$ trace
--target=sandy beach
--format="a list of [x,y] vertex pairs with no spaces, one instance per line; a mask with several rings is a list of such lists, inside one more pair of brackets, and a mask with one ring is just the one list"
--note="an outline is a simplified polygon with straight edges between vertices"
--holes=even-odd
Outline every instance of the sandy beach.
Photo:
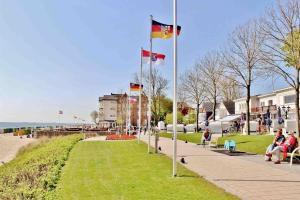
[[16,155],[19,149],[24,146],[35,141],[36,141],[36,139],[30,138],[26,138],[24,137],[21,139],[18,137],[11,134],[0,134],[0,165],[2,165],[4,161],[4,163],[8,162],[14,158],[15,158]]

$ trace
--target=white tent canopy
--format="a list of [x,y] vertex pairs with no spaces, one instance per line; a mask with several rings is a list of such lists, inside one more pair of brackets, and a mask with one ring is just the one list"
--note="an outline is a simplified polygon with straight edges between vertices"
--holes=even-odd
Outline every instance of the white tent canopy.
[[229,122],[236,121],[242,116],[238,115],[229,115],[225,117],[219,120],[219,121],[224,122]]

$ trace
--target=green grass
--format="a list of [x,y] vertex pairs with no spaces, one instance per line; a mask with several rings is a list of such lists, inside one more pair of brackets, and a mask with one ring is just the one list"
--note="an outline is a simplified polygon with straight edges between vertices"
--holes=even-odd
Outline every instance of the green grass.
[[58,199],[73,199],[122,200],[160,200],[158,199],[166,200],[187,199],[191,200],[212,199],[238,199],[230,194],[210,183],[178,164],[178,178],[171,178],[171,172],[172,161],[164,155],[160,154],[147,154],[147,146],[143,143],[139,144],[135,141],[116,141],[114,142],[81,142],[77,144],[71,152],[69,159],[63,171],[57,190]]
[[[187,141],[193,143],[200,143],[200,140],[202,136],[202,133],[187,133],[189,134],[182,133],[178,133],[177,135],[177,139],[180,140]],[[164,132],[159,134],[160,136],[161,137],[172,138],[172,133],[171,133]]]
[[[224,145],[225,140],[232,140],[236,141],[237,146],[237,150],[251,153],[260,154],[265,154],[266,149],[268,145],[272,143],[274,136],[266,135],[243,135],[234,134],[230,135],[226,135],[222,137],[218,138],[218,145]],[[195,143],[199,143],[201,136],[202,138],[202,133],[195,133],[189,134],[179,133],[177,136],[178,139],[183,141],[187,140],[188,142]],[[161,138],[162,137],[170,138],[172,137],[172,133],[160,133]]]
[[228,136],[224,136],[223,138],[219,138],[218,140],[218,144],[223,145],[225,140],[233,140],[235,141],[237,146],[237,150],[252,153],[261,154],[265,154],[266,149],[269,144],[271,144],[274,138],[274,136],[268,135],[230,135]]
[[84,135],[79,134],[74,135],[43,140],[29,146],[21,150],[15,159],[8,163],[1,166],[0,169],[0,199],[43,199],[53,197],[57,182],[60,176],[61,170],[68,158],[69,153],[72,148]]

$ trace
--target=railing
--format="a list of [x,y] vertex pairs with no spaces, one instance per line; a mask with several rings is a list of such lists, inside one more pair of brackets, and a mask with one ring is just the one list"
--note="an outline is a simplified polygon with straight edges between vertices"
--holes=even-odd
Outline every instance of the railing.
[[275,111],[277,110],[277,106],[276,105],[272,105],[270,106],[264,106],[251,108],[251,112],[253,112],[262,113],[267,112],[268,108],[270,112]]

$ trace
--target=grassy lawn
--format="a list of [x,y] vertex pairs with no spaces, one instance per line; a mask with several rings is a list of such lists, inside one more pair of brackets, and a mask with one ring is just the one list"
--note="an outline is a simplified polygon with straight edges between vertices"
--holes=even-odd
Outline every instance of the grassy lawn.
[[230,135],[228,136],[224,136],[223,138],[219,138],[218,140],[218,144],[223,145],[225,140],[233,140],[236,142],[237,146],[237,150],[253,153],[260,154],[265,154],[266,149],[269,144],[271,144],[274,138],[274,136],[268,135]]
[[114,142],[81,142],[77,144],[71,152],[69,160],[63,170],[61,178],[58,185],[57,192],[58,199],[98,199],[108,200],[112,199],[121,200],[147,199],[151,200],[164,199],[170,199],[174,200],[179,199],[238,199],[230,194],[210,183],[178,164],[178,178],[171,178],[171,171],[172,161],[164,155],[147,154],[147,146],[143,143],[138,145],[136,141],[128,141],[124,142],[118,141]]
[[[189,134],[182,133],[178,133],[177,135],[177,139],[190,142],[193,143],[200,143],[200,140],[202,136],[202,133],[187,133]],[[172,138],[172,133],[162,132],[164,133],[159,133],[160,137]]]
[[[266,135],[226,135],[222,138],[221,136],[218,140],[218,145],[224,145],[224,141],[227,140],[232,140],[236,141],[237,145],[237,150],[243,151],[251,153],[261,154],[265,154],[266,149],[268,145],[272,143],[274,136]],[[201,136],[202,138],[202,133],[195,133],[189,134],[179,133],[177,136],[178,139],[183,141],[187,140],[188,142],[195,143],[199,143],[200,139]],[[172,133],[160,133],[160,136],[163,137],[171,138],[172,137]]]

